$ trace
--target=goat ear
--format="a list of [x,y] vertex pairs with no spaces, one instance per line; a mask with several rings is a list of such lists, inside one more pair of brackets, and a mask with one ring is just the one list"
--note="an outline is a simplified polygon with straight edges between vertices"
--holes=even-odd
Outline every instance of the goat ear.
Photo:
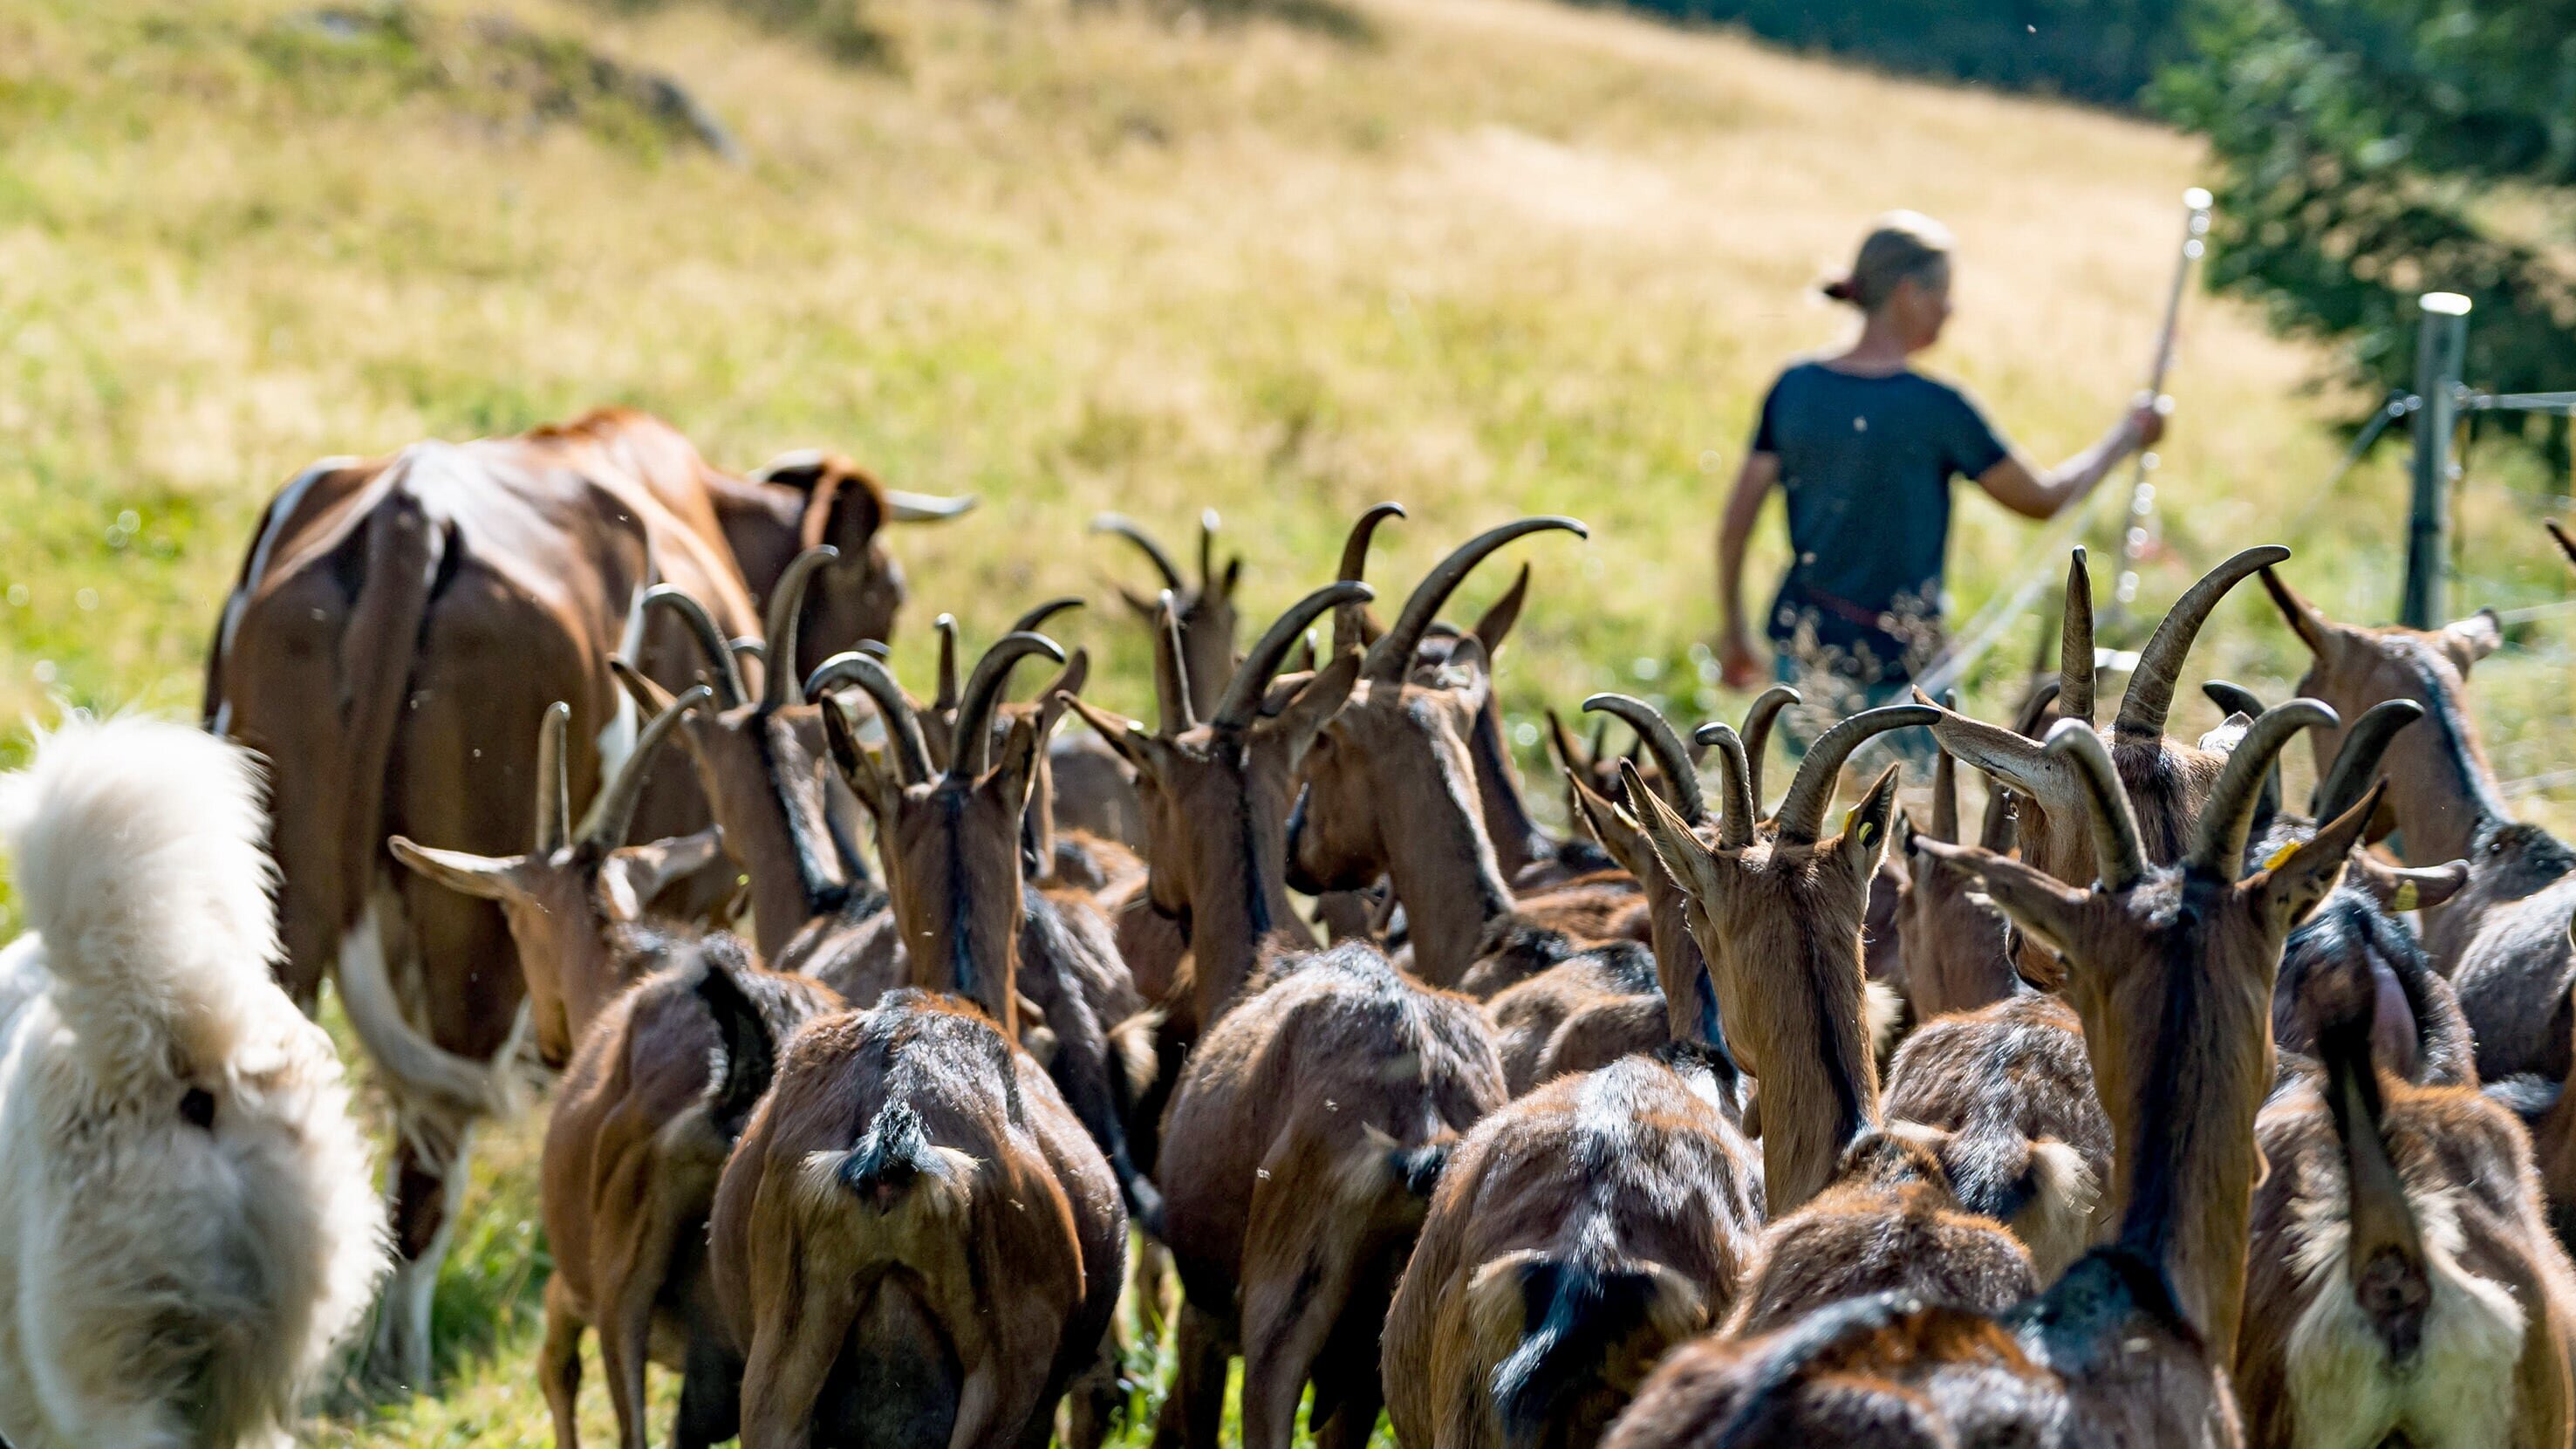
[[1479,619],[1471,631],[1489,658],[1497,655],[1501,646],[1516,624],[1526,602],[1530,577],[1530,567],[1524,563],[1511,587],[1491,605]]
[[1040,739],[1034,717],[1023,716],[1011,725],[1003,747],[1000,762],[986,779],[1017,812],[1025,811],[1032,791],[1037,782]]
[[877,820],[880,828],[890,827],[901,787],[875,756],[858,743],[846,711],[827,697],[821,703],[827,745],[833,761],[853,795]]
[[2297,845],[2239,885],[2285,931],[2301,922],[2340,880],[2352,850],[2358,844],[2387,787],[2384,779],[2346,813],[2320,826],[2313,837]]
[[1062,696],[1062,702],[1074,711],[1124,759],[1141,773],[1150,776],[1156,775],[1156,762],[1143,726],[1110,714],[1075,696]]
[[2364,851],[2353,854],[2348,865],[2351,879],[2387,910],[2400,913],[2432,908],[2444,904],[2466,886],[2470,875],[2466,860],[2456,860],[2437,867],[2401,868],[2390,865]]
[[2076,889],[2020,861],[1982,849],[1917,837],[1912,846],[1917,852],[1954,865],[1978,877],[1991,901],[2020,929],[2062,957],[2071,957],[2070,946],[2080,938],[2099,898],[2092,891]]
[[2492,609],[2482,609],[2474,615],[2446,626],[2438,635],[2441,645],[2465,680],[2474,664],[2496,651],[2502,643],[2500,621]]
[[1704,902],[1718,888],[1708,851],[1670,805],[1648,787],[1634,761],[1622,760],[1618,766],[1629,812],[1639,821],[1660,865],[1689,898]]
[[602,876],[615,875],[639,910],[671,884],[711,865],[722,851],[721,830],[713,825],[690,835],[657,840],[646,844],[618,848],[603,865]]
[[1902,766],[1891,763],[1848,814],[1837,848],[1855,872],[1864,879],[1874,874],[1885,854],[1897,811],[1896,796]]
[[410,870],[450,890],[467,896],[496,901],[512,899],[525,893],[519,877],[528,864],[527,856],[487,857],[461,852],[419,846],[404,836],[394,835],[386,842],[391,853]]
[[1653,847],[1641,825],[1614,804],[1592,790],[1578,777],[1568,774],[1568,784],[1578,811],[1589,831],[1616,863],[1641,881],[1646,879],[1649,871],[1660,870]]
[[1298,690],[1275,720],[1264,721],[1255,728],[1286,739],[1292,772],[1318,733],[1342,709],[1358,679],[1362,655],[1355,647],[1342,650]]

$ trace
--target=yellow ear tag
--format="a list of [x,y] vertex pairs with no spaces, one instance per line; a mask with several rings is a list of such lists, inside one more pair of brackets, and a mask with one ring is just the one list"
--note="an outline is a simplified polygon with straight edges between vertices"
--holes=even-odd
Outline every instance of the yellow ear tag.
[[2265,862],[2263,869],[2269,871],[2277,868],[2299,849],[2301,842],[2292,842],[2283,846],[2274,852]]
[[2399,913],[2410,912],[2417,909],[2419,898],[2419,887],[2414,880],[2401,880],[2393,894],[2391,909]]
[[1856,844],[1865,849],[1870,843],[1877,829],[1875,822],[1864,820],[1858,824],[1855,834]]

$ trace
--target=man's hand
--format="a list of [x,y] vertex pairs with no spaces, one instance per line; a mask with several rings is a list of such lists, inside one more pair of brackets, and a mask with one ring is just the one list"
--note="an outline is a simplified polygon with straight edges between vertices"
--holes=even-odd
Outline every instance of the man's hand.
[[1720,645],[1721,678],[1727,687],[1738,690],[1751,690],[1762,682],[1764,671],[1762,663],[1739,626],[1727,632]]

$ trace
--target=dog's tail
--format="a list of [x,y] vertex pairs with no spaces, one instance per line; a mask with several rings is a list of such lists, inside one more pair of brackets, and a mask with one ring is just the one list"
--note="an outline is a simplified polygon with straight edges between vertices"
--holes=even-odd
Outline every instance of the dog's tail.
[[168,1072],[174,1051],[191,1060],[221,1059],[242,1024],[256,1017],[279,947],[258,766],[249,752],[195,729],[143,716],[95,720],[74,712],[57,730],[37,736],[32,763],[0,780],[0,832],[14,856],[17,892],[53,983],[53,1000],[94,1075],[105,1081],[142,1071]]

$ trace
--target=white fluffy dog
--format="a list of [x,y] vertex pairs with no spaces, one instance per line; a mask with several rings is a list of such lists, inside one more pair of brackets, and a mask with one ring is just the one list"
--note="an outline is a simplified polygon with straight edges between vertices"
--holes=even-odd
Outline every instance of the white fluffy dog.
[[97,722],[76,716],[37,741],[32,765],[0,779],[0,821],[30,932],[0,950],[0,1436],[19,1449],[144,1449],[279,1444],[330,1348],[365,1311],[385,1261],[383,1212],[331,1043],[270,980],[277,944],[256,767],[248,754],[190,728],[136,717]]

